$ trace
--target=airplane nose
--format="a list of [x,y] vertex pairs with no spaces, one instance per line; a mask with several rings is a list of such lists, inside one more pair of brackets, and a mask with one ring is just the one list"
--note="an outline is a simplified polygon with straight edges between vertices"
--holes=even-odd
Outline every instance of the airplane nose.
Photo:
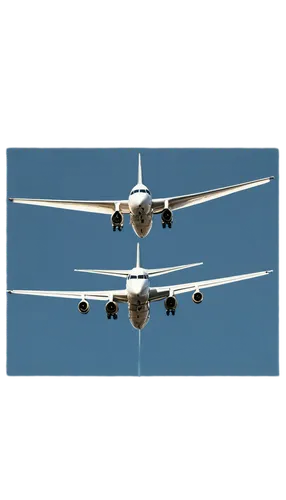
[[137,282],[134,286],[133,284],[133,288],[134,292],[136,295],[141,293],[143,288],[142,284]]
[[144,193],[140,193],[140,197],[139,195],[138,200],[139,207],[143,207],[144,208],[148,206],[148,195]]

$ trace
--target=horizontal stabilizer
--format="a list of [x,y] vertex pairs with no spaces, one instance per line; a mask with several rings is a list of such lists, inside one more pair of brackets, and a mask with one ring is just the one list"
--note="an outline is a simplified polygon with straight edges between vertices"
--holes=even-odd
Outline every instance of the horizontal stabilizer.
[[74,269],[74,271],[78,272],[82,272],[96,274],[106,275],[110,276],[121,277],[126,279],[130,272],[129,270],[107,270],[89,269]]
[[200,263],[195,263],[191,264],[178,266],[165,268],[151,269],[146,270],[150,278],[152,276],[157,276],[170,273],[173,272],[183,270],[189,268],[198,266],[203,264],[203,262],[198,262]]

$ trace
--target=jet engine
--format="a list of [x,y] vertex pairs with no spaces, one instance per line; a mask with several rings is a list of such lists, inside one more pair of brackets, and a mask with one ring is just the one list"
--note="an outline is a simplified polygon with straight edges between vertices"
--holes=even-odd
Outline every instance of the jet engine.
[[79,312],[83,314],[87,314],[89,312],[90,308],[89,302],[84,299],[78,303],[78,308]]
[[117,319],[117,315],[119,308],[117,303],[113,301],[110,301],[106,303],[105,310],[106,310],[107,318],[110,319],[112,315],[114,319]]
[[166,311],[166,313],[169,317],[170,311],[172,315],[175,315],[175,311],[177,307],[178,303],[176,298],[174,296],[170,296],[165,299],[164,304]]
[[124,223],[124,218],[122,214],[118,211],[116,211],[112,214],[111,219],[111,221],[113,229],[113,231],[115,231],[117,227],[119,231],[121,231],[123,227]]
[[170,229],[172,227],[173,217],[172,211],[167,208],[165,208],[162,213],[161,215],[161,219],[163,228],[165,228],[167,224]]
[[199,304],[203,301],[203,294],[199,291],[195,291],[192,296],[192,299],[194,303]]

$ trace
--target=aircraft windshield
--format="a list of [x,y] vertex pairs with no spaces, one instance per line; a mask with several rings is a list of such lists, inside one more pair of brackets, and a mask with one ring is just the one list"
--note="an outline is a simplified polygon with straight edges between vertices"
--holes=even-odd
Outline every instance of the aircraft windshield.
[[142,275],[130,275],[129,274],[128,279],[148,279],[148,275],[146,274]]
[[130,194],[132,195],[139,192],[142,193],[148,193],[149,195],[151,194],[149,190],[147,189],[136,189],[132,191],[131,192]]

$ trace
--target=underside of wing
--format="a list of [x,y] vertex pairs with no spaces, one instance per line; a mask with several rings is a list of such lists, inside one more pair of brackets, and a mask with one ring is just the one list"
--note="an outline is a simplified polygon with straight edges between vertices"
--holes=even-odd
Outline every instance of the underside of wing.
[[126,290],[95,291],[51,291],[29,290],[8,290],[8,293],[13,294],[18,294],[36,296],[50,297],[57,298],[64,298],[75,299],[82,300],[80,299],[97,300],[104,300],[102,301],[110,300],[114,300],[118,302],[127,302],[127,294]]
[[216,189],[204,192],[193,194],[184,195],[176,197],[164,198],[158,199],[154,199],[152,203],[153,212],[158,213],[163,212],[164,208],[168,208],[171,210],[176,210],[184,208],[209,201],[238,192],[244,190],[260,186],[267,183],[271,181],[275,177],[268,177],[266,178],[260,179],[239,184]]
[[160,300],[172,294],[176,295],[193,291],[223,285],[245,280],[264,276],[272,272],[272,270],[265,271],[247,274],[215,279],[182,284],[160,287],[152,288],[150,291],[150,301]]
[[98,274],[112,276],[125,278],[126,279],[130,272],[129,270],[106,270],[88,269],[74,269],[74,271],[79,272],[89,273],[94,274]]
[[109,214],[113,214],[115,210],[119,210],[121,213],[126,214],[130,213],[128,201],[127,200],[119,201],[89,201],[67,200],[36,199],[22,198],[10,198],[8,199],[14,203],[16,203],[57,208],[71,210],[81,211],[94,213]]

